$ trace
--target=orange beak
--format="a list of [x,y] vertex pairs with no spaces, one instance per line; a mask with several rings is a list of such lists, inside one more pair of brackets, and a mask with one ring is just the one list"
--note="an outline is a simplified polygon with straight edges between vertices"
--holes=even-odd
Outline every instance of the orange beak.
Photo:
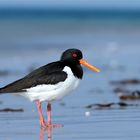
[[82,59],[80,59],[80,64],[81,64],[87,67],[96,72],[100,72],[101,71],[97,68],[88,63],[86,60]]

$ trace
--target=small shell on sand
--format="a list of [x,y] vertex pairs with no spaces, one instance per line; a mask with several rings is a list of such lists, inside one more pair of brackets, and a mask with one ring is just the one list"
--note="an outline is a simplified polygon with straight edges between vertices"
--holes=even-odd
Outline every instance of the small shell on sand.
[[91,116],[91,112],[87,111],[85,113],[86,118],[87,117]]

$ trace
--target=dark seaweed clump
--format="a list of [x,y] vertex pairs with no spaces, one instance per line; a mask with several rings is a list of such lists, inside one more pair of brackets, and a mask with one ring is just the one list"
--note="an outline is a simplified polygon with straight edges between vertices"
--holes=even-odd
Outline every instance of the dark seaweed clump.
[[17,109],[7,108],[3,108],[5,109],[0,109],[0,112],[24,112],[24,109],[20,108],[22,109]]
[[132,85],[139,84],[140,84],[140,80],[138,79],[127,79],[127,80],[113,81],[110,82],[111,84],[116,85],[121,84],[119,85],[123,85],[132,84],[130,85],[134,84]]
[[129,104],[124,102],[120,102],[116,103],[110,102],[112,103],[105,103],[93,104],[87,105],[86,108],[91,109],[106,109],[114,107],[122,107],[133,106],[137,106],[137,104]]

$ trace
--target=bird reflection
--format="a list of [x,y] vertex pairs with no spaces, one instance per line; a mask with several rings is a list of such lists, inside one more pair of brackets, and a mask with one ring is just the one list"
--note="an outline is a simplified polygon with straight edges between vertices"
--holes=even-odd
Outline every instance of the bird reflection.
[[52,127],[49,127],[45,129],[40,128],[40,139],[38,140],[45,140],[47,139],[44,139],[44,135],[47,134],[48,139],[46,140],[53,140],[52,139]]

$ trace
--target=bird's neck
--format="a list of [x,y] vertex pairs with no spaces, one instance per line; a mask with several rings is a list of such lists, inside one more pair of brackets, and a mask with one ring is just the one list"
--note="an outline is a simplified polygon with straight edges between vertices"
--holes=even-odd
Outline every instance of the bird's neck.
[[68,62],[63,61],[64,65],[65,66],[66,66],[70,67],[75,77],[79,79],[82,79],[83,75],[83,70],[80,64],[79,64]]

